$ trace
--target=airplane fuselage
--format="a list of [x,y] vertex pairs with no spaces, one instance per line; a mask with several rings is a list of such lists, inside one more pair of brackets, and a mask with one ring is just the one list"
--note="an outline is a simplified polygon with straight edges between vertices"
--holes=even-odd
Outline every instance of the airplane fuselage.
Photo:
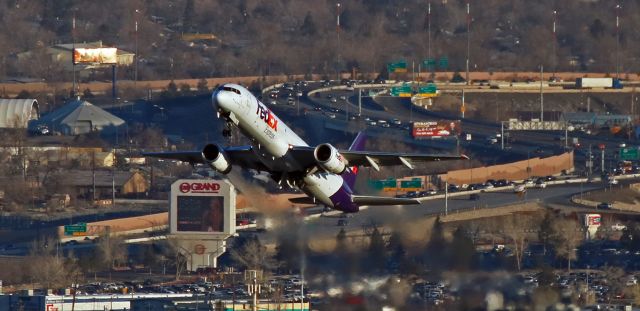
[[290,151],[293,146],[308,146],[308,144],[303,140],[283,122],[264,104],[243,87],[235,84],[225,84],[212,93],[212,102],[220,117],[238,127],[252,142],[254,152],[264,166],[272,171],[283,172],[282,178],[287,182],[291,181],[308,195],[324,205],[347,212],[357,212],[359,207],[351,201],[352,191],[340,175],[320,170],[312,170],[308,171],[292,156]]

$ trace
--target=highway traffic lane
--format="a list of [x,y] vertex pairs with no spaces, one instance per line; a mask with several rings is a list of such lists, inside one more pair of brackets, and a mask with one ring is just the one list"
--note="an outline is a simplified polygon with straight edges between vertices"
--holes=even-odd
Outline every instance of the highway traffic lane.
[[[373,225],[386,226],[403,225],[426,217],[445,213],[445,199],[425,200],[421,205],[393,206],[379,206],[366,208],[355,214],[347,215],[336,215],[311,219],[306,222],[304,231],[312,237],[323,238],[333,238],[342,227],[349,232],[358,232]],[[468,194],[457,197],[450,197],[447,202],[449,214],[475,208],[481,209],[492,208],[520,203],[535,202],[546,202],[552,198],[556,202],[563,202],[570,205],[570,197],[583,191],[589,191],[601,188],[601,184],[573,184],[567,185],[548,186],[546,189],[529,188],[525,196],[519,196],[510,189],[498,192],[486,192],[480,194],[480,199],[476,201],[470,200]],[[341,219],[344,225],[337,225]]]

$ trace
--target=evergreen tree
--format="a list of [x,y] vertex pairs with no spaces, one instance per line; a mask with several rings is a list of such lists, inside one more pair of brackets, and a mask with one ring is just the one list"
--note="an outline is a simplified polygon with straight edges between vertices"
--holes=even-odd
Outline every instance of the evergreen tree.
[[383,271],[386,260],[386,251],[385,242],[380,231],[375,226],[370,235],[370,242],[368,250],[368,264],[370,265],[371,271],[376,272]]
[[184,11],[183,16],[183,31],[184,33],[188,33],[193,31],[193,21],[195,14],[195,9],[194,0],[187,0],[186,2]]
[[432,229],[431,230],[431,236],[429,242],[427,243],[424,262],[426,263],[427,267],[433,270],[439,270],[443,269],[448,261],[448,257],[446,253],[447,249],[447,243],[444,237],[444,229],[439,217],[435,221]]
[[312,16],[310,12],[307,12],[302,25],[300,29],[302,33],[303,36],[313,36],[317,33],[317,29],[314,21]]
[[475,253],[475,247],[472,240],[467,233],[462,227],[458,227],[454,233],[450,248],[452,269],[453,268],[457,270],[465,271],[470,269],[474,261]]

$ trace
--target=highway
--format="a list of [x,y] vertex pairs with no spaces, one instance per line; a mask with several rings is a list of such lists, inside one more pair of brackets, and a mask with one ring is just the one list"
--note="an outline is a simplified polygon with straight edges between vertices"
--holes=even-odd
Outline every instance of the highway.
[[[397,206],[384,206],[368,207],[355,214],[346,215],[335,211],[328,212],[327,215],[306,217],[304,232],[311,237],[319,239],[329,239],[334,238],[342,227],[348,232],[361,233],[364,227],[369,227],[373,224],[378,226],[395,227],[415,222],[417,220],[431,216],[445,214],[445,199],[440,198],[436,199],[427,198],[419,205]],[[494,192],[481,192],[478,200],[470,200],[468,192],[464,193],[451,193],[447,203],[447,212],[451,214],[468,210],[493,208],[521,203],[536,202],[557,204],[561,202],[567,206],[574,206],[578,212],[582,209],[569,202],[572,195],[603,188],[601,183],[585,183],[583,184],[573,184],[549,186],[544,189],[529,188],[524,196],[520,196],[513,192],[512,187],[508,187]],[[275,237],[266,231],[261,237],[266,243],[274,241]],[[338,225],[339,221],[345,225]]]

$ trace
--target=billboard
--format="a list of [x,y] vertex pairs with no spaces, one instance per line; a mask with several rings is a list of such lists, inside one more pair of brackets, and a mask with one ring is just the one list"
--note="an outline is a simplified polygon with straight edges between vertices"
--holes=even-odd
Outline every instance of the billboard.
[[117,64],[117,48],[75,48],[73,51],[73,60],[72,60],[74,64]]
[[599,214],[586,214],[585,217],[586,226],[600,226],[601,224],[601,215]]
[[443,137],[448,136],[459,135],[461,131],[460,120],[442,120],[440,121],[414,122],[412,126],[412,135],[414,138],[435,137]]
[[205,179],[183,179],[173,183],[171,189],[170,221],[169,225],[171,234],[220,235],[229,235],[235,233],[235,191],[232,185],[225,181]]

